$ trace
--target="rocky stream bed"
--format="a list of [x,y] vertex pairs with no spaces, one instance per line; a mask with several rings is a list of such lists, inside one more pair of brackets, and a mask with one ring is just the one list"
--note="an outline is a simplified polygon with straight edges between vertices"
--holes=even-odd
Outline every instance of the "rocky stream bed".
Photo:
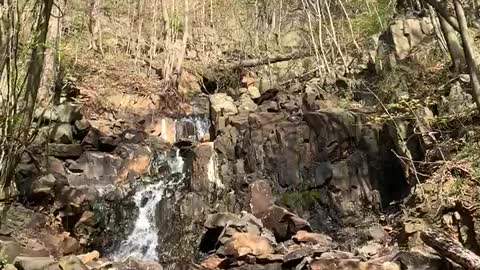
[[[405,165],[395,154],[404,151],[398,144],[399,137],[413,135],[402,134],[389,123],[374,125],[368,122],[366,113],[332,106],[319,89],[308,83],[290,87],[287,91],[270,90],[260,93],[253,78],[243,77],[240,88],[231,93],[197,94],[185,105],[188,113],[131,114],[119,112],[83,117],[81,104],[65,102],[37,115],[37,121],[44,124],[31,148],[25,153],[17,170],[15,201],[6,206],[0,230],[0,245],[5,269],[31,270],[50,269],[76,270],[81,269],[311,269],[393,270],[398,269],[461,269],[420,242],[418,232],[426,228],[425,224],[412,222],[403,224],[399,217],[404,209],[400,205],[416,195],[410,191],[414,185],[405,174]],[[420,144],[416,141],[408,148],[418,149]]]

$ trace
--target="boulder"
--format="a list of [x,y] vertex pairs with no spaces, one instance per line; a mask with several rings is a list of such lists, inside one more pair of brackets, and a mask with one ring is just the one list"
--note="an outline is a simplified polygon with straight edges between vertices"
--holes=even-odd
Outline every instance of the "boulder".
[[83,264],[87,265],[87,264],[100,258],[100,253],[97,251],[93,251],[85,254],[77,255],[77,257],[81,260]]
[[62,270],[86,270],[88,269],[83,263],[81,259],[76,256],[72,255],[70,256],[64,257],[59,260],[59,265]]
[[245,113],[257,111],[258,105],[254,103],[252,99],[249,94],[242,94],[239,101],[238,111],[241,113]]
[[77,158],[81,156],[83,152],[83,150],[80,144],[65,144],[56,143],[52,144],[48,144],[48,154],[55,157],[62,158],[73,158],[73,159]]
[[244,226],[246,225],[246,221],[241,219],[242,218],[235,214],[227,212],[222,212],[224,213],[220,213],[212,214],[208,215],[206,220],[203,226],[209,229],[219,228],[223,228],[227,226],[234,226],[239,227]]
[[224,258],[219,258],[219,257],[215,255],[207,257],[205,260],[204,259],[200,265],[201,265],[202,269],[209,270],[214,270],[219,269],[221,265],[226,259]]
[[6,264],[3,269],[4,270],[19,270],[12,264]]
[[260,92],[258,88],[252,85],[247,88],[248,93],[250,97],[250,98],[255,99],[260,97],[261,96]]
[[356,249],[356,253],[361,256],[368,258],[370,258],[379,253],[383,247],[384,246],[376,242],[368,242],[368,243]]
[[124,131],[120,136],[120,138],[121,142],[129,144],[139,144],[144,142],[148,135],[142,130],[131,129]]
[[259,180],[249,185],[249,193],[250,201],[251,213],[257,217],[261,217],[263,213],[273,206],[273,198],[272,191],[270,185],[267,181],[263,180]]
[[[32,182],[34,183],[32,183],[31,195],[40,198],[45,197],[49,197],[53,195],[53,188],[57,179],[55,175],[53,174],[49,174],[41,176]],[[60,177],[59,175],[56,176]]]
[[222,116],[227,116],[234,115],[238,113],[238,110],[234,102],[233,98],[224,93],[216,93],[218,94],[211,95],[210,98],[210,102],[212,117],[215,121],[216,122]]
[[277,102],[272,100],[270,100],[263,102],[259,107],[259,111],[264,112],[277,112],[280,110],[279,106]]
[[82,174],[71,174],[67,175],[68,181],[72,186],[90,185],[94,184],[101,185],[113,184],[119,173],[123,162],[126,162],[122,158],[106,153],[100,152],[86,151],[76,162],[77,170],[81,170]]
[[449,269],[449,262],[435,254],[426,251],[420,250],[414,250],[410,251],[403,251],[399,253],[396,260],[401,263],[404,267],[401,269],[410,270],[434,270]]
[[136,144],[122,144],[117,147],[114,152],[119,157],[123,160],[121,167],[118,173],[118,180],[132,179],[139,176],[143,175],[147,173],[149,168],[150,162],[153,157],[153,152],[149,147]]
[[46,156],[42,161],[42,167],[46,169],[44,170],[48,173],[54,173],[58,174],[65,175],[66,171],[64,163],[60,160],[56,158],[51,156]]
[[60,123],[55,125],[52,129],[50,133],[50,140],[55,143],[68,144],[72,143],[73,141],[73,130],[72,126],[68,123]]
[[302,260],[302,259],[306,257],[310,257],[313,253],[313,249],[311,247],[307,246],[296,246],[287,252],[284,257],[284,262],[287,263],[298,262]]
[[370,236],[374,241],[378,241],[381,242],[385,241],[388,235],[387,234],[384,229],[382,225],[378,224],[372,224],[368,229],[369,238]]
[[14,266],[20,270],[60,270],[58,263],[56,262],[54,258],[50,257],[25,257],[21,256],[23,257],[16,257],[14,264]]
[[290,212],[284,208],[274,205],[264,212],[261,218],[265,227],[266,228],[273,232],[277,241],[283,241],[289,239],[299,231],[302,230],[311,231],[310,224],[305,220]]
[[21,250],[21,246],[17,242],[11,241],[0,241],[0,252],[2,259],[6,260],[7,263],[13,263],[15,259],[18,255],[20,255]]
[[66,236],[61,242],[59,246],[62,251],[63,255],[68,255],[76,253],[80,248],[80,245],[76,238],[74,238],[70,236]]
[[91,126],[90,122],[86,119],[82,119],[74,122],[75,131],[77,138],[81,139],[82,138],[85,136],[91,127]]
[[309,232],[303,230],[299,230],[293,237],[293,241],[294,240],[298,242],[311,244],[325,246],[330,246],[332,245],[332,241],[331,237],[319,233],[315,233]]
[[103,136],[99,137],[99,150],[105,152],[110,152],[114,151],[118,144],[117,140],[114,137],[110,136]]
[[100,131],[94,128],[90,128],[85,136],[82,141],[81,144],[84,150],[89,151],[98,150],[99,148],[99,143]]
[[58,105],[56,109],[56,112],[58,116],[58,120],[59,122],[72,123],[78,120],[82,119],[81,108],[82,107],[78,104],[70,103],[63,103],[65,104]]
[[231,238],[225,245],[225,254],[233,256],[237,258],[242,257],[249,254],[256,256],[263,256],[274,253],[274,250],[270,242],[265,238],[250,234],[246,233],[235,233]]
[[35,118],[44,120],[49,121],[57,122],[72,123],[78,120],[82,119],[82,115],[80,111],[80,105],[72,103],[65,103],[55,107],[51,105],[49,107],[45,108],[38,107],[35,111]]

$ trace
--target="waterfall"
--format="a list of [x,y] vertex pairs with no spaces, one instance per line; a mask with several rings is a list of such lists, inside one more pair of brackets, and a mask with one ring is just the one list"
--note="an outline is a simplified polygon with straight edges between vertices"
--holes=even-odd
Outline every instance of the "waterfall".
[[[178,184],[184,177],[184,162],[177,149],[172,156],[168,156],[164,153],[159,153],[154,162],[152,162],[153,175],[151,183],[139,188],[136,192],[133,198],[138,210],[138,216],[135,222],[133,230],[126,240],[122,241],[119,248],[115,251],[112,257],[116,260],[120,260],[129,257],[145,260],[157,260],[158,229],[156,225],[156,208],[159,202],[164,198],[169,196],[168,190]],[[161,171],[166,165],[168,166],[168,171]]]
[[[157,221],[163,217],[157,217],[157,207],[162,200],[173,196],[176,189],[183,181],[185,177],[185,163],[178,150],[157,153],[150,167],[150,176],[143,177],[142,185],[138,185],[133,199],[138,210],[138,215],[133,225],[133,229],[126,239],[122,241],[112,254],[113,259],[118,261],[130,257],[145,260],[158,261],[158,232],[160,228],[157,227]],[[209,139],[210,120],[204,116],[192,116],[178,119],[165,118],[161,119],[161,133],[160,137],[166,142],[172,144],[178,139],[186,138],[195,141],[204,141]],[[212,158],[207,168],[209,181],[221,182],[216,172],[216,161]]]

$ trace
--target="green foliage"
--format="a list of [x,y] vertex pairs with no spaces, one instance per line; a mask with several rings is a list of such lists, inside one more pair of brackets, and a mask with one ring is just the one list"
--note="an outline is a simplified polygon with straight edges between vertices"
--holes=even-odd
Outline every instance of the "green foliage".
[[360,10],[361,13],[351,18],[352,27],[355,33],[362,33],[368,36],[378,33],[382,31],[382,26],[384,27],[388,25],[388,21],[391,17],[394,10],[394,6],[390,0],[381,0],[375,1],[368,3],[364,0],[355,0],[351,2],[352,10]]
[[279,199],[280,203],[288,207],[295,208],[307,208],[321,199],[321,193],[318,191],[300,191],[298,192],[287,192],[281,195]]
[[6,255],[2,254],[0,256],[0,270],[2,269],[6,269],[5,268],[8,263],[8,261]]
[[458,154],[455,159],[462,160],[466,160],[470,162],[472,170],[472,176],[475,181],[480,182],[480,142],[475,139],[474,138],[471,142],[467,142],[460,152]]

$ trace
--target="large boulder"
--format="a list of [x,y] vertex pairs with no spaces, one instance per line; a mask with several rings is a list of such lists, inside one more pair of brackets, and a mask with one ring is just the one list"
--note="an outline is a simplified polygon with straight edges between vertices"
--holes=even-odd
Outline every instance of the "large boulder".
[[2,259],[6,260],[7,263],[13,263],[16,257],[20,255],[21,251],[21,247],[20,244],[14,241],[2,241],[4,240],[0,241],[0,254],[2,254]]
[[256,256],[268,255],[274,253],[274,250],[269,240],[268,239],[251,234],[247,233],[235,233],[225,245],[225,254],[230,255],[236,257],[242,257],[249,254]]
[[72,255],[70,256],[64,257],[59,260],[59,266],[60,266],[62,270],[86,270],[88,269],[83,263],[81,259],[76,256]]
[[83,152],[82,146],[79,144],[69,144],[53,143],[48,145],[48,151],[47,151],[49,155],[59,158],[77,158],[81,156]]
[[72,123],[78,120],[82,119],[82,115],[80,111],[81,108],[79,104],[69,103],[64,103],[57,106],[50,106],[46,108],[42,108],[40,107],[36,109],[35,113],[35,117],[39,119],[56,122]]
[[18,268],[18,270],[60,270],[60,268],[54,258],[50,257],[17,257],[14,262],[14,266]]
[[107,153],[99,152],[87,151],[76,161],[77,165],[76,166],[78,171],[82,173],[74,173],[67,175],[68,181],[72,186],[91,185],[102,185],[113,184],[118,175],[123,162],[122,158]]
[[236,115],[238,112],[238,110],[232,97],[231,97],[224,93],[218,93],[210,96],[211,117],[214,121],[214,124],[217,130],[222,129],[225,125],[226,119],[229,116]]
[[52,142],[64,144],[68,144],[73,142],[73,130],[72,126],[68,123],[59,123],[54,126],[51,131],[50,136]]

